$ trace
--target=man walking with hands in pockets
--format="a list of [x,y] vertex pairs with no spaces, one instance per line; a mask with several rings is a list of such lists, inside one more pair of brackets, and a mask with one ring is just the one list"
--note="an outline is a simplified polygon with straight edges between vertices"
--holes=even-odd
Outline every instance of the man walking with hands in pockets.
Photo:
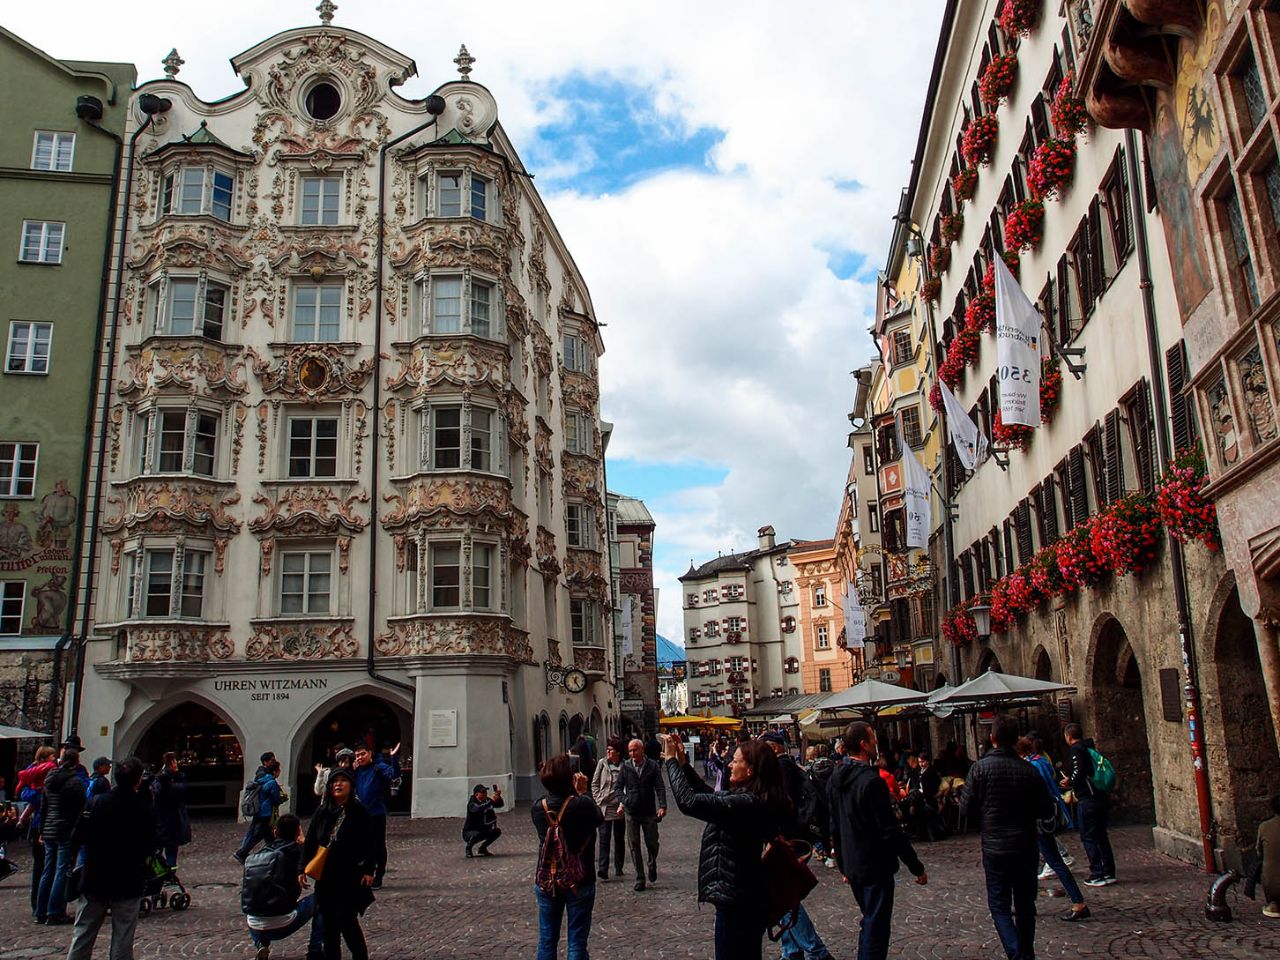
[[635,891],[646,889],[645,866],[640,849],[640,837],[642,829],[647,856],[647,874],[649,882],[656,882],[657,876],[656,861],[659,849],[658,824],[666,813],[666,792],[660,768],[656,762],[647,758],[643,742],[636,738],[628,743],[628,759],[623,762],[618,780],[619,812],[625,813],[628,839],[636,875]]

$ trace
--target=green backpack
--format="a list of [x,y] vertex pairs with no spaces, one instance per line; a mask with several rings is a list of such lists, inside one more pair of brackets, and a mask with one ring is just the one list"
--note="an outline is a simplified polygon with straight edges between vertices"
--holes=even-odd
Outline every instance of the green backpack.
[[1089,748],[1088,752],[1092,761],[1093,768],[1089,778],[1090,783],[1097,792],[1110,793],[1115,789],[1117,777],[1114,767],[1108,759],[1095,749]]

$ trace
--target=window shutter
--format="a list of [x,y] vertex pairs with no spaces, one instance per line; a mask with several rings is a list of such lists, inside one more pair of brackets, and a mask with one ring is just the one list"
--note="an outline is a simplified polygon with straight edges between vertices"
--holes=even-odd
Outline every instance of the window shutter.
[[1078,521],[1073,514],[1073,503],[1069,469],[1069,459],[1064,459],[1055,469],[1054,478],[1059,490],[1061,498],[1063,523],[1063,530],[1071,530]]
[[1154,460],[1153,455],[1154,427],[1148,382],[1144,379],[1140,382],[1129,407],[1130,427],[1134,450],[1136,475],[1139,489],[1150,493],[1154,487]]
[[1117,153],[1116,192],[1121,210],[1113,212],[1123,231],[1123,244],[1118,244],[1118,259],[1123,259],[1132,249],[1135,234],[1132,211],[1131,190],[1128,178],[1129,173],[1126,163],[1125,151],[1122,146]]
[[1046,545],[1057,541],[1059,537],[1059,530],[1055,489],[1052,475],[1042,483],[1041,492],[1041,524],[1043,532],[1042,544]]
[[1072,505],[1073,525],[1083,522],[1089,516],[1087,487],[1084,452],[1082,446],[1078,445],[1071,450],[1068,459],[1068,472]]
[[1103,252],[1101,215],[1099,199],[1095,196],[1089,208],[1088,217],[1088,256],[1090,272],[1091,297],[1090,305],[1100,297],[1107,280]]
[[1185,349],[1185,342],[1181,340],[1166,351],[1166,363],[1170,408],[1170,416],[1175,450],[1180,451],[1194,444],[1197,437],[1197,432],[1192,399],[1187,390],[1188,373]]
[[1071,341],[1073,334],[1070,289],[1070,267],[1068,255],[1064,254],[1058,261],[1057,268],[1056,288],[1058,332],[1059,342],[1065,344]]
[[1104,450],[1105,494],[1106,502],[1111,503],[1118,499],[1123,491],[1123,468],[1120,431],[1120,411],[1114,408],[1107,416],[1104,422]]
[[1032,533],[1030,521],[1030,505],[1026,499],[1020,502],[1015,510],[1015,518],[1018,552],[1020,565],[1029,562],[1032,556],[1033,544]]
[[1047,531],[1043,495],[1043,485],[1037,485],[1031,492],[1031,499],[1034,506],[1036,525],[1036,530],[1039,540],[1042,545],[1048,542],[1047,537]]

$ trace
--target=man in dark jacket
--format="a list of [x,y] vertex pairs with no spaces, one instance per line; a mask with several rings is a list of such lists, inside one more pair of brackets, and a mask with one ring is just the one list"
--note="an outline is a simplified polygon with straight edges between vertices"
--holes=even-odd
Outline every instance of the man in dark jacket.
[[[284,939],[312,921],[316,911],[315,898],[311,896],[302,897],[303,863],[303,834],[300,820],[292,814],[285,814],[277,820],[274,838],[246,859],[242,881],[241,904],[252,942],[257,949],[256,960],[269,960],[270,943]],[[317,957],[323,952],[321,927],[313,922],[308,957]]]
[[106,794],[94,798],[85,815],[76,822],[72,843],[86,850],[81,902],[76,918],[67,960],[89,960],[100,928],[109,910],[112,920],[111,957],[132,957],[140,901],[147,876],[146,860],[155,847],[154,822],[149,801],[139,791],[143,770],[141,762],[134,757],[116,764],[114,788]]
[[1083,883],[1094,887],[1116,883],[1114,856],[1108,834],[1108,827],[1111,799],[1107,792],[1096,788],[1093,783],[1094,760],[1090,751],[1096,749],[1093,738],[1083,738],[1081,725],[1071,722],[1064,729],[1064,736],[1068,745],[1067,775],[1061,783],[1062,788],[1072,790],[1077,801],[1080,819],[1080,838],[1090,862],[1090,876]]
[[643,828],[645,846],[647,854],[648,880],[655,883],[657,877],[656,862],[659,848],[658,823],[666,814],[666,792],[661,770],[654,760],[647,758],[644,743],[638,739],[632,739],[628,745],[628,759],[623,762],[618,782],[620,802],[619,809],[626,814],[628,844],[631,849],[636,878],[634,890],[641,891],[646,888],[644,865],[640,849],[640,836]]
[[993,722],[991,734],[992,749],[970,769],[961,797],[961,809],[969,822],[979,822],[988,904],[997,933],[1010,960],[1034,960],[1034,944],[1039,853],[1037,820],[1054,818],[1054,803],[1034,767],[1020,758],[1013,748],[1018,736],[1018,722],[1009,715],[998,715]]
[[476,784],[467,806],[463,830],[466,857],[473,858],[473,847],[478,844],[478,853],[482,856],[491,856],[488,847],[501,836],[501,830],[497,825],[497,815],[494,809],[504,807],[504,800],[499,789],[495,783],[493,798],[489,797],[488,790],[484,784]]
[[111,767],[111,759],[104,757],[100,757],[95,760],[86,793],[86,799],[90,800],[99,795],[109,792],[111,788],[109,776]]
[[[806,793],[813,788],[805,773],[786,749],[786,738],[782,732],[775,730],[763,734],[760,739],[769,746],[778,758],[784,784],[790,800],[792,812],[783,831],[787,839],[811,842],[810,825],[806,820],[805,809]],[[798,909],[795,921],[781,936],[783,960],[830,960],[831,956],[802,903]]]
[[844,740],[848,760],[837,765],[828,784],[828,793],[832,844],[838,867],[847,880],[862,913],[858,960],[885,960],[888,954],[894,896],[894,876],[901,860],[921,885],[927,883],[926,870],[897,822],[888,788],[875,765],[877,741],[874,729],[865,721],[855,721],[846,728]]
[[386,798],[392,781],[401,775],[396,757],[401,747],[398,742],[388,753],[389,759],[384,759],[381,754],[373,754],[369,747],[361,746],[356,749],[353,770],[356,795],[369,814],[374,846],[374,889],[381,888],[387,862],[386,830],[387,824],[387,813]]
[[36,922],[51,925],[71,923],[71,918],[65,914],[66,904],[65,890],[67,877],[74,862],[76,848],[71,839],[72,831],[85,805],[86,786],[79,774],[79,752],[66,747],[56,768],[47,776],[42,798],[40,835],[44,848],[44,864],[36,904]]

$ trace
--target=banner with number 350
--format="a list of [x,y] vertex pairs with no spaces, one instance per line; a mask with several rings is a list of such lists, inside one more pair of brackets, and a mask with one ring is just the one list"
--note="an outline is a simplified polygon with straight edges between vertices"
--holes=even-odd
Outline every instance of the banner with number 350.
[[1039,341],[1041,329],[1041,316],[1019,285],[1001,258],[996,257],[995,264],[996,333],[1000,410],[1003,424],[1017,424],[1036,427],[1041,423],[1040,398],[1040,358]]

